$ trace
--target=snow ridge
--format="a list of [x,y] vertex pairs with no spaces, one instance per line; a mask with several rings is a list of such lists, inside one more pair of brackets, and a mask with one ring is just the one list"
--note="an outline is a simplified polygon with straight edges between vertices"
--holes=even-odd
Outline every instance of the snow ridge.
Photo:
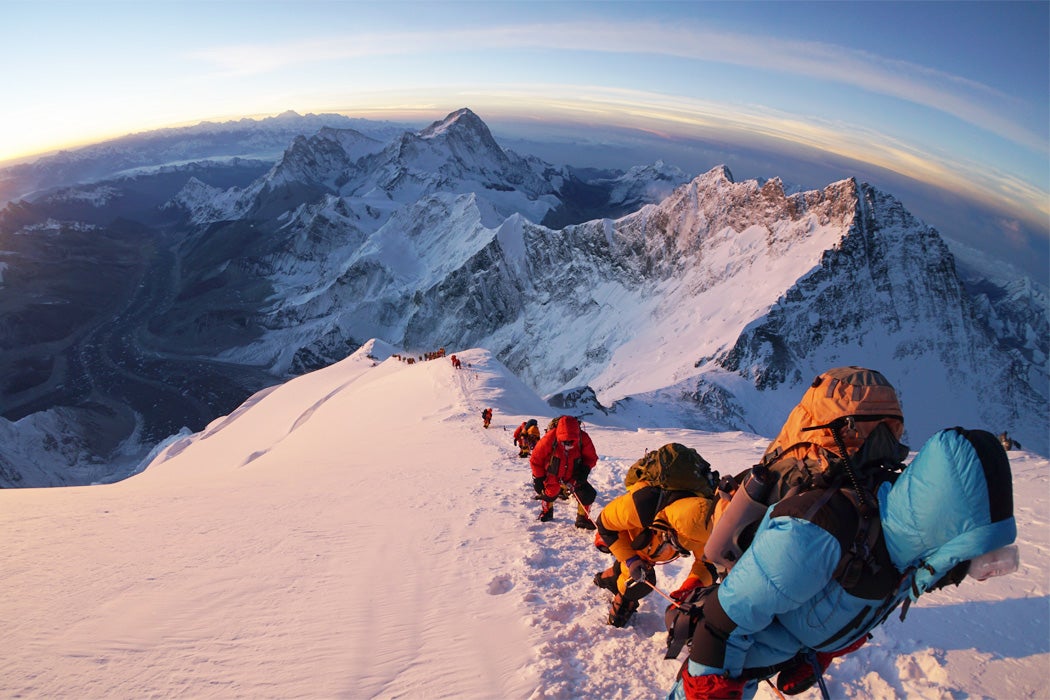
[[[556,502],[554,522],[537,523],[528,466],[511,444],[512,429],[529,417],[544,423],[556,413],[485,349],[462,349],[463,370],[455,370],[446,358],[408,364],[401,350],[374,339],[340,362],[258,393],[225,417],[168,445],[141,474],[104,488],[0,489],[0,525],[7,539],[5,581],[10,594],[0,599],[8,650],[0,664],[0,696],[97,696],[468,698],[635,698],[664,696],[682,660],[665,660],[664,598],[653,592],[625,629],[605,625],[610,595],[592,584],[592,576],[611,562],[593,546],[592,533],[575,529],[572,502]],[[833,663],[825,676],[833,697],[1037,697],[1045,684],[1047,612],[1047,460],[1024,451],[1010,453],[1022,560],[1020,572],[981,583],[970,581],[921,597],[903,624],[893,615],[861,650]],[[590,477],[599,494],[593,513],[623,492],[624,472],[646,450],[672,441],[693,446],[723,474],[739,473],[759,457],[769,440],[750,433],[621,428],[596,418],[585,423],[601,458]],[[657,568],[656,585],[665,593],[679,586],[692,562],[687,557]],[[492,428],[481,428],[480,410],[495,408]]]

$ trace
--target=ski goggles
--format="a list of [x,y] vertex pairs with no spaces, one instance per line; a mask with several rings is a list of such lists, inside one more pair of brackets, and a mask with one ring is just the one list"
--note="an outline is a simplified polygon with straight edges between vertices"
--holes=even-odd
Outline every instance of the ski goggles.
[[676,531],[666,521],[658,520],[651,525],[652,530],[659,532],[662,536],[662,541],[654,551],[649,555],[654,564],[664,565],[684,556],[688,556],[692,553],[681,544]]

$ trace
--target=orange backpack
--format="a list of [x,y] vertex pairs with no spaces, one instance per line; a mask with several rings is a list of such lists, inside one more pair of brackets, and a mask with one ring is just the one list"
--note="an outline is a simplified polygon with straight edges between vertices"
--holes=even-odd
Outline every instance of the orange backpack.
[[739,558],[768,507],[790,494],[817,488],[835,488],[839,485],[870,491],[878,480],[895,477],[902,469],[909,449],[899,442],[903,432],[903,415],[896,391],[880,372],[855,366],[830,369],[816,378],[787,418],[778,436],[771,442],[759,464],[739,477],[740,483],[732,494],[720,493],[731,500],[721,513],[705,548],[706,558],[727,569]]
[[787,457],[815,460],[826,469],[832,462],[856,453],[879,425],[886,425],[895,440],[900,440],[903,433],[903,415],[896,391],[880,372],[855,366],[830,369],[818,376],[804,394],[797,406],[791,411],[780,432],[767,449],[761,461],[766,465]]

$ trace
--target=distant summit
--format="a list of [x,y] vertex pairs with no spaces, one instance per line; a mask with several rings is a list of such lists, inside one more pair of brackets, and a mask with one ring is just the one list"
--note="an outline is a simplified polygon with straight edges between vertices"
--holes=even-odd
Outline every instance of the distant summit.
[[492,140],[493,145],[499,148],[492,137],[487,125],[474,113],[469,108],[463,108],[449,114],[443,119],[434,122],[419,132],[420,137],[426,139],[440,135],[452,129],[475,133]]

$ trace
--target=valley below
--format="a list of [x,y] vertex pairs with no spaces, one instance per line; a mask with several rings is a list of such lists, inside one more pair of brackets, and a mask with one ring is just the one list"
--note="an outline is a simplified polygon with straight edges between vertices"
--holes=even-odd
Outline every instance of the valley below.
[[[13,422],[37,412],[56,409],[71,413],[83,429],[84,446],[94,455],[105,456],[134,434],[144,449],[184,429],[198,431],[217,416],[230,412],[256,390],[280,381],[265,370],[186,352],[154,322],[159,311],[168,307],[177,293],[178,265],[169,237],[149,230],[115,227],[87,232],[67,230],[54,232],[51,237],[61,239],[61,245],[40,245],[46,236],[25,237],[15,274],[6,276],[0,306],[4,329],[0,359],[0,415]],[[34,267],[46,268],[49,274],[34,274]],[[9,257],[15,252],[5,245]]]

